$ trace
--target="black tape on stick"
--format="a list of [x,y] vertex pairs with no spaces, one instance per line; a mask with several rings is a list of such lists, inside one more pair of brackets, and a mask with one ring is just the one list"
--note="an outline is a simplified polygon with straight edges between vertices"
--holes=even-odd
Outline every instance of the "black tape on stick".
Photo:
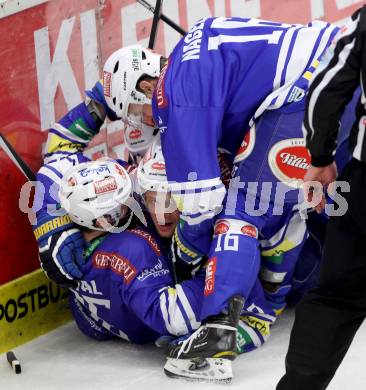
[[15,352],[10,351],[6,353],[6,356],[9,363],[13,370],[16,374],[20,374],[21,372],[21,367],[20,363],[16,357],[14,353]]

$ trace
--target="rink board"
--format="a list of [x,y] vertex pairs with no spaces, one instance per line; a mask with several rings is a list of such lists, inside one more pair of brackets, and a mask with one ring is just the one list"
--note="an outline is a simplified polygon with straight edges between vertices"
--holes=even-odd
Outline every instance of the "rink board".
[[60,287],[46,278],[42,270],[38,270],[0,286],[0,354],[31,340],[41,335],[50,331],[71,320],[71,314],[68,308],[68,301],[69,291]]

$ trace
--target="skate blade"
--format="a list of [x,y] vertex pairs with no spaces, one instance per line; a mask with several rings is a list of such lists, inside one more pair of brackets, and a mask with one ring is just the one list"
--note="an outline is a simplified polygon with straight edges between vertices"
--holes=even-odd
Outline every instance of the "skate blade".
[[230,383],[232,379],[232,365],[230,360],[219,358],[193,359],[182,359],[168,358],[163,370],[167,376],[175,378],[181,378],[190,381],[198,381],[224,383]]

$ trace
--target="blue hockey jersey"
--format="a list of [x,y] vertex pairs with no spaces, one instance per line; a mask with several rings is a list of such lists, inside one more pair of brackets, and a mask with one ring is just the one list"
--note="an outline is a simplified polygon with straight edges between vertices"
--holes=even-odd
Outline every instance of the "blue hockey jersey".
[[[313,72],[316,68],[319,60],[339,28],[319,20],[305,25],[290,25],[254,19],[228,18],[200,19],[176,46],[160,76],[153,98],[153,111],[155,120],[160,129],[168,179],[172,184],[173,196],[182,213],[182,219],[193,229],[191,236],[197,236],[202,231],[207,231],[207,221],[211,221],[223,201],[226,191],[220,179],[220,172],[216,152],[218,147],[223,147],[235,155],[247,130],[265,111],[280,108],[287,104],[301,100],[304,96]],[[192,252],[199,253],[201,248],[189,245],[189,237],[180,235],[180,239]]]
[[[93,241],[86,251],[85,263],[82,269],[83,277],[77,289],[72,290],[70,300],[72,312],[77,323],[83,332],[97,339],[102,333],[107,337],[118,337],[138,343],[152,342],[162,335],[183,335],[191,332],[199,327],[198,316],[201,305],[205,280],[204,273],[200,273],[196,278],[175,285],[171,263],[166,256],[162,245],[154,235],[153,231],[142,226],[133,228],[119,233],[110,233]],[[60,206],[58,191],[63,176],[72,166],[90,160],[81,152],[62,155],[56,147],[54,152],[49,154],[47,161],[38,172],[34,206],[37,221],[36,226],[42,226],[42,235],[48,229],[63,229],[61,222],[65,212]],[[118,162],[127,168],[125,161]],[[55,226],[54,220],[58,221],[59,225]],[[69,140],[71,146],[74,141]]]
[[203,296],[204,280],[203,275],[176,285],[173,278],[170,264],[157,241],[149,232],[141,227],[114,234],[108,234],[88,258],[83,269],[84,277],[78,288],[71,291],[79,304],[79,310],[72,310],[75,317],[85,316],[106,332],[136,343],[143,343],[155,341],[160,335],[181,335],[189,333],[199,326],[198,317],[198,311]]

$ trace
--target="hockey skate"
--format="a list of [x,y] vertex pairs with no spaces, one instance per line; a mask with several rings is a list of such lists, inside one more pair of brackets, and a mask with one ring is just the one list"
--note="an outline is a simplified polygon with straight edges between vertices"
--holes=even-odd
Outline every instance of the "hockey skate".
[[169,345],[166,354],[167,358],[167,362],[164,367],[164,371],[167,376],[177,378],[182,378],[193,381],[200,381],[229,383],[232,379],[232,370],[231,361],[235,359],[237,355],[236,335],[239,318],[244,302],[243,297],[235,296],[230,300],[229,307],[227,314],[221,314],[208,318],[205,324],[201,325],[192,335],[184,340],[180,339]]

